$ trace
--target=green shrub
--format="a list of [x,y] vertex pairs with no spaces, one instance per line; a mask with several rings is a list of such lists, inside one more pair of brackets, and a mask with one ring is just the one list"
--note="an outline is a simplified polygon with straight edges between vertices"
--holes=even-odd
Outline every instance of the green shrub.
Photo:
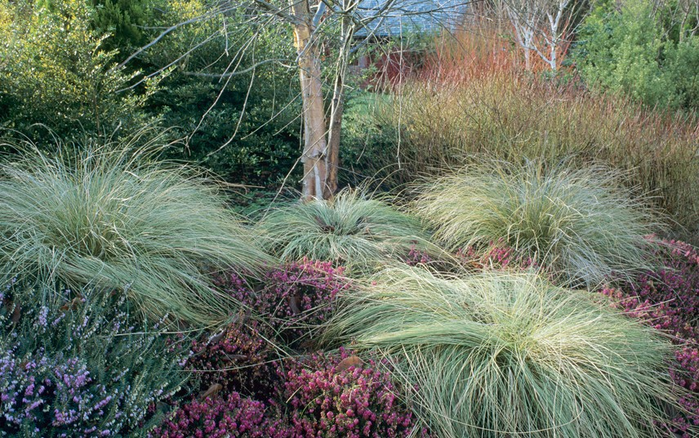
[[[167,0],[158,24],[165,27],[189,20],[197,20],[170,33],[137,59],[147,64],[143,70],[150,71],[165,67],[175,61],[177,68],[170,70],[148,102],[146,109],[151,115],[160,117],[164,126],[172,127],[178,136],[188,138],[185,147],[170,150],[171,157],[201,164],[229,182],[277,187],[294,166],[300,153],[299,126],[296,122],[301,109],[298,78],[295,70],[266,60],[294,59],[296,55],[284,28],[277,26],[257,26],[250,22],[249,11],[227,7],[222,3],[215,7],[209,2],[201,0]],[[238,69],[238,74],[226,75],[234,68]]]
[[[248,18],[242,10],[222,12],[214,5],[202,0],[90,0],[34,1],[0,2],[0,37],[5,43],[0,48],[0,125],[49,143],[52,136],[80,141],[85,137],[126,137],[146,125],[157,124],[168,127],[171,138],[187,138],[186,142],[168,151],[168,157],[202,164],[229,182],[269,186],[278,184],[295,164],[299,154],[299,129],[295,122],[302,106],[298,96],[298,80],[292,69],[273,63],[263,63],[245,73],[227,76],[226,72],[234,66],[246,70],[261,59],[292,59],[295,54],[284,30],[273,26],[258,28],[245,22]],[[136,50],[158,37],[163,30],[187,21],[124,65],[120,65]],[[248,40],[254,36],[257,43],[250,45]]]
[[353,268],[369,268],[379,262],[394,257],[407,256],[413,247],[429,249],[425,234],[417,220],[408,215],[398,211],[383,201],[376,199],[370,199],[359,191],[346,189],[340,192],[330,201],[319,200],[282,206],[274,209],[258,223],[257,230],[267,239],[263,242],[268,245],[268,249],[286,261],[297,261],[306,257],[315,260],[332,261]]
[[91,27],[101,34],[110,34],[107,44],[110,49],[116,49],[120,51],[124,59],[135,50],[148,43],[153,29],[150,27],[155,21],[153,16],[162,13],[162,9],[167,6],[168,0],[90,0],[89,4],[95,9],[90,21]]
[[677,98],[680,106],[686,108],[699,109],[699,34],[684,41],[679,42],[668,49],[667,57],[669,66],[668,69],[669,81],[675,84],[678,94]]
[[[174,132],[179,136],[187,137],[187,145],[178,149],[173,148],[169,154],[172,158],[196,163],[209,169],[227,182],[268,187],[278,187],[294,166],[299,154],[298,128],[292,123],[295,105],[273,118],[278,109],[273,99],[260,95],[274,90],[259,89],[260,94],[251,98],[249,103],[252,107],[242,111],[242,103],[238,102],[242,92],[233,85],[229,85],[230,89],[222,94],[216,106],[202,120],[202,114],[213,102],[220,91],[214,81],[194,80],[176,72],[162,82],[162,92],[153,96],[151,109],[154,113],[162,112],[162,125],[177,127]],[[300,177],[301,169],[297,167],[291,179]],[[242,118],[242,123],[237,126],[238,118]],[[235,139],[229,142],[236,131]]]
[[342,135],[340,151],[340,157],[342,169],[339,175],[340,182],[355,186],[364,182],[368,179],[379,180],[395,171],[395,166],[386,166],[386,159],[395,158],[396,146],[400,137],[399,130],[392,126],[379,123],[377,119],[379,113],[386,111],[386,107],[391,105],[391,98],[384,95],[362,91],[347,101],[346,107],[342,120]]
[[622,92],[646,104],[674,108],[699,109],[699,102],[697,94],[699,74],[699,36],[686,29],[678,29],[679,18],[662,20],[663,16],[685,17],[685,24],[691,28],[692,19],[671,2],[659,6],[640,0],[626,0],[622,2],[603,0],[595,3],[593,11],[583,22],[578,34],[578,41],[573,56],[581,76],[592,85],[617,92]]
[[[27,150],[19,161],[0,163],[0,263],[5,280],[15,274],[43,285],[61,281],[70,287],[93,286],[125,293],[146,314],[159,317],[169,312],[172,318],[201,323],[221,321],[231,313],[231,298],[213,289],[207,273],[232,267],[235,271],[254,274],[272,259],[257,249],[250,233],[225,206],[225,199],[214,182],[186,167],[154,162],[155,146],[130,146],[88,147],[81,153],[61,151],[55,159],[35,150]],[[48,303],[60,298],[44,294],[42,298],[22,297]]]
[[336,342],[351,342],[359,349],[374,349],[387,357],[395,368],[393,375],[407,389],[412,389],[411,401],[432,432],[441,437],[620,437],[646,437],[663,436],[655,420],[667,419],[666,409],[673,405],[673,387],[665,370],[671,349],[670,343],[655,331],[614,311],[605,303],[594,302],[592,293],[560,289],[533,275],[496,274],[450,279],[437,278],[425,270],[403,267],[385,271],[372,278],[372,285],[342,297],[343,307],[329,326],[326,336]]
[[627,276],[646,266],[646,256],[649,243],[645,237],[654,231],[651,212],[640,202],[632,200],[630,193],[619,186],[620,176],[608,169],[591,167],[584,170],[569,170],[562,166],[547,169],[539,163],[531,162],[524,165],[512,165],[501,162],[491,162],[483,165],[468,167],[457,173],[425,183],[414,205],[415,211],[435,228],[435,237],[450,250],[466,250],[470,247],[482,248],[502,243],[546,268],[550,268],[567,285],[593,285],[613,275]]
[[0,21],[0,38],[4,39],[0,51],[1,64],[0,75],[0,98],[4,104],[0,112],[0,124],[25,132],[33,131],[35,137],[46,131],[32,129],[34,124],[44,124],[64,138],[84,132],[110,135],[117,128],[131,132],[149,121],[143,108],[148,98],[157,88],[157,79],[147,80],[136,92],[128,88],[140,77],[140,73],[117,66],[118,51],[105,49],[106,32],[101,33],[90,27],[97,11],[87,1],[67,0],[52,2],[30,2],[24,1],[0,3],[0,16],[7,16],[7,22]]

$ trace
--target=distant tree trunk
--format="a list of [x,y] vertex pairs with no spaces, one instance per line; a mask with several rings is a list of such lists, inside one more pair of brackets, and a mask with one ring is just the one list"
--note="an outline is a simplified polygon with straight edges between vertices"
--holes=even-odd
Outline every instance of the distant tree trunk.
[[341,132],[342,120],[344,109],[344,101],[342,89],[344,85],[342,74],[338,74],[335,79],[331,108],[330,127],[328,138],[327,171],[327,179],[326,190],[323,195],[325,199],[332,197],[337,190],[338,183],[337,183],[339,164],[339,153]]
[[[564,52],[566,47],[561,46],[566,44],[565,36],[568,34],[576,4],[573,0],[502,0],[514,30],[516,39],[519,45],[524,49],[526,70],[531,70],[531,52],[537,53],[543,61],[547,63],[552,71],[556,72],[559,67],[559,52]],[[544,18],[549,22],[547,27]],[[548,50],[544,49],[545,45]]]
[[338,69],[333,87],[333,93],[331,105],[330,120],[330,127],[328,135],[328,144],[327,165],[328,175],[326,187],[326,192],[323,194],[326,199],[332,197],[337,189],[338,182],[339,156],[340,142],[344,109],[344,79],[346,76],[352,39],[355,29],[356,29],[348,15],[344,15],[342,20],[341,35],[342,44],[338,58]]
[[[524,4],[510,0],[510,3],[505,2],[505,8],[513,26],[517,42],[524,51],[525,64],[525,68],[528,72],[532,70],[531,53],[535,48],[534,40],[535,38],[535,32],[538,26],[538,5],[534,2],[525,2]],[[519,8],[513,7],[513,4],[519,5]]]
[[[298,20],[293,24],[295,46],[297,51],[303,106],[304,149],[301,160],[303,164],[302,199],[308,201],[315,199],[324,199],[333,193],[328,184],[328,176],[326,158],[328,151],[326,139],[327,128],[326,127],[323,101],[319,45],[312,39],[314,28],[308,0],[290,0],[290,5],[293,16]],[[334,176],[338,175],[335,169]]]

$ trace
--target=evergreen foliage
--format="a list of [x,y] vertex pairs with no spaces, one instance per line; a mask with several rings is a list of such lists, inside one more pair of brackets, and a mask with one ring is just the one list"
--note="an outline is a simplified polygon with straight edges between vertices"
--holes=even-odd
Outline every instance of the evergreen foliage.
[[[0,9],[7,20],[0,29],[0,37],[5,42],[0,48],[2,63],[0,71],[0,100],[4,104],[0,114],[0,124],[29,134],[35,124],[45,125],[67,140],[79,138],[85,133],[111,134],[119,125],[129,132],[149,121],[143,107],[148,97],[157,87],[157,79],[146,80],[138,93],[128,88],[141,74],[137,71],[129,71],[117,65],[118,50],[107,50],[104,46],[109,34],[97,32],[91,24],[96,12],[86,1],[70,0],[43,4],[25,1],[0,4]],[[34,135],[44,134],[44,130],[34,131]]]
[[579,43],[573,54],[577,67],[584,79],[594,85],[617,92],[622,92],[651,106],[691,109],[699,109],[699,37],[696,33],[696,18],[681,23],[671,18],[679,5],[668,2],[657,8],[650,2],[639,0],[625,0],[620,5],[610,0],[597,1],[592,12],[583,22],[578,34]]

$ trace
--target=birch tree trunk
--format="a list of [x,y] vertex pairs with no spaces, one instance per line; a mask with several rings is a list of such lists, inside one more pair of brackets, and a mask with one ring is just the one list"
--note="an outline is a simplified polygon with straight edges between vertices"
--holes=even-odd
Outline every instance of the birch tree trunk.
[[312,40],[314,28],[308,0],[289,0],[291,13],[296,19],[293,25],[303,104],[303,111],[304,147],[301,159],[304,173],[302,183],[302,200],[307,201],[315,199],[325,199],[327,194],[333,194],[328,185],[328,176],[326,158],[328,151],[326,139],[327,130],[325,120],[322,87],[320,56],[320,50],[318,44]]
[[[570,0],[502,0],[505,9],[513,27],[518,44],[524,49],[526,70],[531,70],[531,52],[536,53],[543,61],[547,63],[552,71],[557,72],[559,65],[558,54],[568,32],[575,9],[575,3]],[[548,21],[548,29],[545,23],[544,16]]]

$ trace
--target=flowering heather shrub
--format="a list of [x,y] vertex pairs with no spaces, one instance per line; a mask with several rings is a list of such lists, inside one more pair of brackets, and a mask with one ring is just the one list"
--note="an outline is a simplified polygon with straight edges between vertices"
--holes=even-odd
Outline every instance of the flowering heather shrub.
[[491,244],[484,250],[478,250],[474,247],[470,246],[463,250],[458,250],[456,256],[462,265],[468,267],[480,270],[485,269],[503,270],[511,268],[518,269],[524,269],[536,267],[537,263],[532,258],[525,255],[519,254],[512,248],[506,245],[502,241],[497,244]]
[[154,408],[157,403],[176,392],[187,377],[180,369],[189,352],[176,337],[166,337],[159,325],[135,325],[125,298],[86,290],[78,292],[64,289],[53,293],[64,297],[66,304],[58,309],[22,302],[21,306],[14,302],[14,288],[9,288],[1,295],[0,307],[0,430],[11,435],[36,436],[106,436],[130,433],[147,428],[160,421],[163,413]]
[[396,388],[391,384],[389,374],[378,370],[372,360],[365,363],[342,349],[339,354],[315,354],[301,360],[289,359],[277,362],[274,371],[280,383],[279,390],[269,392],[270,399],[264,402],[248,398],[235,391],[221,391],[202,400],[194,399],[180,407],[174,414],[151,433],[152,437],[263,437],[267,438],[340,437],[396,437],[409,436],[415,427],[412,413],[396,398]]
[[690,395],[684,396],[679,399],[680,404],[686,409],[688,413],[675,419],[673,425],[676,432],[682,432],[682,438],[691,438],[690,426],[699,426],[699,352],[695,342],[692,346],[686,345],[677,350],[675,354],[676,363],[670,370],[670,374],[676,383],[690,391]]
[[266,407],[264,403],[247,398],[243,398],[237,392],[232,392],[226,397],[217,396],[213,397],[207,397],[202,401],[194,399],[184,405],[169,419],[164,421],[162,425],[154,429],[149,437],[166,438],[222,438],[226,437],[247,438],[285,438],[290,436],[285,428],[281,426],[279,420],[266,417]]
[[338,355],[314,354],[305,360],[293,362],[284,373],[285,378],[283,398],[290,407],[290,426],[294,437],[394,437],[409,436],[415,427],[415,423],[412,413],[396,398],[396,389],[391,382],[389,374],[378,370],[373,360],[363,364],[354,356],[342,349]]
[[613,304],[630,316],[641,319],[656,328],[671,335],[678,348],[675,353],[675,361],[670,370],[673,381],[693,394],[681,397],[680,402],[689,414],[675,420],[674,427],[676,431],[684,433],[683,437],[687,438],[691,436],[688,430],[689,425],[699,426],[699,348],[697,343],[699,335],[699,254],[696,248],[686,243],[677,241],[663,241],[655,250],[653,255],[659,258],[663,263],[661,268],[638,275],[635,281],[628,282],[618,289],[605,288],[600,292],[614,299]]
[[175,437],[214,437],[225,436],[285,438],[290,437],[396,437],[409,435],[414,427],[413,415],[398,400],[388,374],[378,370],[372,361],[362,364],[358,358],[343,350],[338,354],[316,354],[302,360],[280,359],[268,340],[275,334],[290,346],[307,347],[297,341],[306,338],[308,328],[328,320],[338,293],[350,286],[341,268],[333,268],[331,263],[304,260],[267,273],[266,284],[257,292],[236,275],[216,279],[217,285],[237,300],[261,315],[264,320],[241,319],[221,333],[215,334],[206,342],[195,342],[192,349],[194,354],[188,361],[187,368],[195,371],[212,370],[200,374],[200,390],[213,389],[213,394],[201,393],[202,399],[192,399],[152,432],[152,436]]
[[267,273],[265,277],[265,285],[258,291],[253,291],[236,275],[232,274],[223,281],[219,280],[219,286],[240,302],[246,305],[264,318],[266,322],[282,340],[295,347],[300,345],[299,340],[308,337],[310,329],[326,321],[334,308],[334,300],[338,293],[351,287],[349,280],[343,276],[344,267],[333,267],[332,262],[313,261],[305,258],[301,261],[290,263]]
[[303,261],[289,264],[269,274],[267,278],[267,287],[262,292],[257,303],[262,307],[266,306],[265,313],[272,316],[272,323],[275,328],[286,335],[287,339],[297,339],[305,335],[308,327],[313,327],[323,323],[328,319],[334,308],[334,300],[339,292],[350,287],[349,280],[343,277],[344,271],[343,267],[333,268],[332,262],[312,261],[305,259]]
[[187,369],[194,371],[199,378],[202,392],[213,385],[220,384],[223,392],[235,391],[245,395],[266,398],[277,384],[278,378],[275,373],[273,362],[279,359],[279,355],[270,341],[278,340],[282,343],[297,348],[310,345],[300,340],[307,340],[311,329],[327,320],[333,308],[334,299],[340,291],[349,287],[349,281],[342,276],[343,268],[333,268],[331,262],[310,261],[305,259],[300,262],[294,262],[269,272],[265,275],[266,283],[257,292],[234,273],[216,279],[217,286],[261,316],[262,320],[253,320],[240,313],[240,319],[226,328],[223,332],[213,334],[208,340],[194,341],[192,349],[194,354],[187,363]]
[[207,341],[194,341],[192,349],[194,355],[188,360],[186,368],[195,372],[194,376],[198,378],[201,392],[220,384],[220,390],[225,393],[230,392],[239,392],[248,396],[256,396],[262,399],[272,391],[277,380],[272,362],[278,355],[269,341],[269,333],[263,337],[266,326],[262,326],[258,321],[246,321],[230,325],[224,332],[215,335]]
[[101,418],[106,416],[114,418],[117,403],[109,403],[118,395],[110,388],[95,382],[87,368],[85,361],[79,358],[49,357],[45,351],[37,351],[35,355],[22,358],[15,357],[13,350],[7,350],[0,359],[0,370],[4,383],[0,384],[0,395],[3,415],[0,419],[0,428],[5,432],[31,436],[45,436],[49,429],[54,437],[66,434],[110,436],[114,431],[109,428],[117,426],[115,421],[103,423]]
[[661,260],[662,267],[639,274],[634,280],[626,283],[619,289],[605,289],[601,292],[616,299],[619,307],[632,316],[646,320],[656,328],[686,340],[697,340],[697,323],[699,323],[699,254],[696,248],[683,242],[673,241],[664,241],[656,247],[652,256]]

